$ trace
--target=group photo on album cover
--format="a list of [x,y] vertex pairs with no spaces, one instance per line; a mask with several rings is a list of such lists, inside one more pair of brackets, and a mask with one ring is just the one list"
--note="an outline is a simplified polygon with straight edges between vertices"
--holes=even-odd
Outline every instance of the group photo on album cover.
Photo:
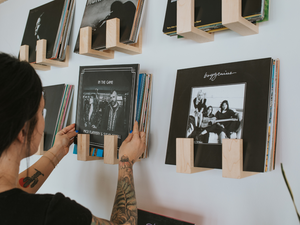
[[236,138],[240,139],[242,137],[243,125],[242,121],[244,110],[245,89],[246,83],[241,84],[212,86],[206,87],[193,87],[191,93],[191,97],[189,114],[187,121],[186,137],[190,138],[194,138],[194,143],[197,144],[222,144],[222,139],[227,138],[233,139]]

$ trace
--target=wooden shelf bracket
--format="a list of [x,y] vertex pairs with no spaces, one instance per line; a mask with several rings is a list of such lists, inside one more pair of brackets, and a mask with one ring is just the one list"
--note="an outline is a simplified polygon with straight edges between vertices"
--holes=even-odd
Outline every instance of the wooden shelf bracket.
[[[24,45],[20,47],[20,54],[19,56],[21,61],[25,61],[29,62],[29,47],[28,45]],[[51,67],[46,65],[42,65],[35,63],[30,63],[30,64],[34,69],[43,71],[47,71],[51,69]]]
[[259,29],[258,25],[259,24],[255,25],[249,21],[242,17],[242,5],[241,0],[222,0],[222,24],[228,28],[243,36],[251,35],[259,33]]
[[118,135],[105,135],[104,138],[104,157],[90,156],[90,135],[88,134],[78,134],[77,137],[77,159],[81,161],[104,160],[105,165],[106,164],[110,164],[115,165],[113,164],[118,164],[117,153],[118,153],[117,146]]
[[193,0],[177,0],[177,34],[200,43],[214,41],[214,35],[199,29],[194,26],[194,21],[195,15],[194,17],[195,11],[194,13],[195,5],[194,7],[195,1]]
[[[226,178],[230,178],[239,179],[258,174],[260,173],[255,172],[251,172],[243,171],[243,139],[222,139],[222,176]],[[176,172],[181,173],[186,173],[188,174],[210,170],[210,168],[206,168],[194,167],[194,138],[176,138]]]
[[50,66],[63,67],[68,67],[69,61],[69,46],[67,46],[66,53],[66,57],[64,61],[54,60],[48,59],[46,58],[47,46],[47,40],[43,39],[37,41],[37,45],[36,62],[38,64],[42,64]]

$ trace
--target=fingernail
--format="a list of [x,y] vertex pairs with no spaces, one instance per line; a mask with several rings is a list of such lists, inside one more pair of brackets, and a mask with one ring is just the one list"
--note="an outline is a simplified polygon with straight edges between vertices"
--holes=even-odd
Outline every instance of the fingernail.
[[80,132],[78,131],[80,130],[76,130],[76,133]]
[[131,135],[132,131],[132,129],[130,132]]

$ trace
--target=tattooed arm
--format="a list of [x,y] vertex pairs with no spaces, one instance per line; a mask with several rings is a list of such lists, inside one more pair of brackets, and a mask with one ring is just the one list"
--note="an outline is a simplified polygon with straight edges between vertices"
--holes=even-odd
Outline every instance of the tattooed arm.
[[118,181],[116,195],[110,221],[98,218],[94,216],[93,217],[91,225],[109,225],[120,224],[137,225],[137,207],[135,193],[133,178],[133,165],[143,153],[145,148],[145,132],[138,132],[138,124],[139,123],[135,122],[133,132],[125,139],[120,148],[119,155],[120,160],[119,163],[119,168]]
[[69,147],[73,142],[76,135],[75,128],[75,123],[66,127],[57,133],[55,141],[54,146],[50,149],[34,164],[26,170],[19,174],[19,180],[18,187],[23,190],[29,193],[36,193],[41,186],[51,173],[55,167],[59,162],[69,151]]

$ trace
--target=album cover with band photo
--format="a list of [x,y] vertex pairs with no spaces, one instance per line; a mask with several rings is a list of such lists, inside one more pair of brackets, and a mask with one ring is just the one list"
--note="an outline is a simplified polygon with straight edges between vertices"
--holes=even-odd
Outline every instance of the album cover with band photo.
[[223,138],[232,138],[243,139],[243,143],[244,171],[264,172],[264,168],[268,129],[268,119],[270,104],[270,89],[272,78],[272,58],[260,59],[216,65],[185,69],[178,70],[175,88],[166,157],[166,164],[176,165],[176,138],[194,138],[194,164],[196,167],[213,168],[222,168],[222,147],[221,143]]
[[128,135],[133,126],[136,85],[137,75],[139,71],[139,64],[134,64],[132,65],[121,65],[99,66],[86,66],[80,67],[78,90],[77,110],[76,119],[76,128],[79,132],[79,134],[90,134],[90,145],[93,147],[98,147],[103,148],[104,144],[104,135],[118,135],[118,148]]

